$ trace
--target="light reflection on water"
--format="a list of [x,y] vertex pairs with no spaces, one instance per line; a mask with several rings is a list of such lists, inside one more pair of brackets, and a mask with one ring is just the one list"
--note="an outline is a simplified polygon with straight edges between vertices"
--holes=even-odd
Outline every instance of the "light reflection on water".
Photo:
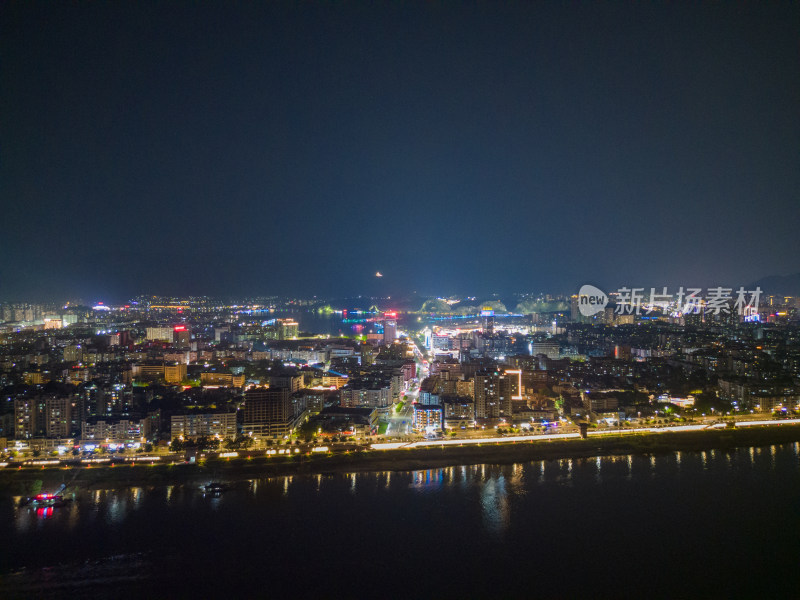
[[[77,492],[75,502],[65,507],[49,510],[15,509],[13,527],[16,535],[25,536],[54,527],[70,531],[80,531],[88,526],[118,528],[139,511],[208,511],[228,514],[244,504],[263,508],[268,503],[290,503],[309,495],[321,498],[338,498],[336,502],[360,502],[389,494],[412,493],[411,502],[429,502],[431,497],[441,498],[443,503],[459,503],[465,506],[477,500],[483,530],[493,536],[504,535],[518,518],[527,518],[524,514],[515,512],[515,506],[522,505],[524,498],[532,499],[575,487],[590,493],[592,488],[637,486],[641,480],[702,477],[704,473],[734,472],[744,477],[791,466],[796,472],[800,466],[800,442],[786,445],[725,451],[675,452],[658,455],[626,455],[580,459],[543,460],[507,465],[478,464],[409,471],[392,471],[284,476],[250,480],[250,485],[215,497],[206,497],[198,485],[175,485],[87,491]],[[10,499],[16,507],[22,498],[17,496]]]
[[515,495],[525,495],[527,492],[525,488],[525,470],[524,465],[518,463],[511,466],[511,474],[508,480],[509,487]]
[[504,532],[508,527],[510,523],[510,511],[505,478],[502,473],[498,476],[489,479],[482,484],[480,494],[480,501],[484,526],[488,531],[494,534],[499,534]]
[[[743,588],[753,576],[729,555],[728,548],[740,548],[755,561],[760,548],[766,554],[760,564],[800,556],[796,503],[800,495],[800,444],[716,452],[679,452],[537,461],[505,465],[463,465],[418,470],[298,475],[257,479],[215,497],[204,493],[201,483],[76,491],[77,502],[41,515],[28,508],[10,508],[21,499],[5,497],[0,505],[7,515],[3,541],[13,552],[0,553],[0,578],[24,566],[36,581],[53,573],[51,566],[68,563],[60,577],[101,557],[118,557],[104,565],[91,565],[84,571],[107,597],[188,597],[187,584],[193,596],[259,597],[251,590],[228,589],[238,582],[272,586],[285,575],[287,561],[310,565],[299,578],[294,571],[276,596],[304,595],[307,586],[313,597],[328,597],[346,571],[359,564],[359,579],[372,575],[363,589],[379,589],[399,573],[396,560],[380,561],[380,556],[435,557],[434,565],[447,573],[438,581],[426,574],[425,589],[433,597],[532,597],[537,590],[531,582],[542,581],[577,559],[585,578],[561,577],[551,597],[587,596],[588,582],[624,591],[645,589],[668,569],[663,597],[681,597],[689,587],[699,597],[796,597],[796,582],[780,568],[758,582],[759,589]],[[124,577],[126,589],[147,576],[155,583],[138,595],[124,594],[115,577]],[[647,557],[636,569],[627,569],[620,582],[620,556]],[[788,581],[786,589],[760,590],[779,575]],[[86,598],[84,579],[62,597]],[[269,561],[254,558],[265,549],[264,540],[276,540]],[[487,581],[487,572],[512,573],[506,582]],[[215,581],[224,589],[208,591]]]
[[134,509],[139,508],[142,498],[142,488],[138,487],[130,488],[130,492],[132,503]]
[[412,472],[412,481],[411,486],[417,490],[428,491],[440,487],[444,479],[444,469],[428,469],[430,470],[416,471]]
[[106,519],[112,523],[119,523],[121,520],[127,513],[123,494],[115,493],[111,493],[107,503]]

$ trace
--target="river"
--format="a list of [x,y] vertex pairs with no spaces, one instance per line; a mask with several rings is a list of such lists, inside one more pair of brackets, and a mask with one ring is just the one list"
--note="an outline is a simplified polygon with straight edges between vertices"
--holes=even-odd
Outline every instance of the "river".
[[161,486],[80,492],[73,505],[44,514],[15,507],[12,496],[1,499],[0,597],[154,597],[201,597],[220,593],[230,597],[521,598],[546,597],[797,597],[796,566],[800,557],[800,443],[728,451],[676,452],[660,455],[543,461],[501,466],[486,465],[451,467],[424,471],[292,476],[257,480],[214,498],[193,487]]

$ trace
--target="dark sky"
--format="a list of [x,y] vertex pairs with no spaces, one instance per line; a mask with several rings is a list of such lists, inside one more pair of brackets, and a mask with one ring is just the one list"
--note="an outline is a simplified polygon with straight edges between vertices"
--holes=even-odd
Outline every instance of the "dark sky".
[[800,3],[709,3],[687,6],[603,2],[501,3],[58,3],[4,2],[0,8],[0,212],[0,299],[80,296],[87,299],[123,299],[137,293],[218,294],[269,293],[337,295],[415,290],[428,294],[531,290],[573,291],[586,280],[605,285],[746,284],[766,275],[800,272]]

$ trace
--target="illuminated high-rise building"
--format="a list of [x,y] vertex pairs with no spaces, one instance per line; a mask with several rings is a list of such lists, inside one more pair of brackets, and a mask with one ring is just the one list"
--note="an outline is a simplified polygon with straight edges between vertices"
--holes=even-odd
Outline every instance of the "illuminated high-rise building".
[[174,331],[172,327],[146,327],[146,339],[149,341],[173,342],[174,336]]
[[248,390],[245,394],[243,417],[243,430],[257,438],[283,437],[291,432],[293,425],[292,406],[290,400],[290,391],[286,388],[256,388]]
[[544,340],[540,341],[536,341],[531,344],[531,355],[536,356],[542,353],[551,359],[556,359],[560,358],[560,346],[558,340]]
[[22,399],[16,399],[14,405],[15,412],[14,417],[15,421],[14,426],[14,430],[16,439],[28,439],[36,436],[38,429],[39,413],[38,406],[35,400],[31,398],[26,398]]
[[473,396],[475,400],[475,412],[477,418],[498,418],[502,416],[510,416],[512,412],[512,396],[514,391],[512,378],[517,375],[503,375],[496,373],[483,372],[475,375]]
[[278,340],[286,340],[295,339],[298,337],[299,323],[291,319],[280,319],[278,322]]
[[173,343],[177,346],[185,347],[189,345],[191,341],[191,333],[189,329],[186,325],[175,325],[173,333]]
[[581,321],[581,315],[579,307],[579,297],[577,294],[571,296],[570,301],[570,317],[572,322],[576,323]]
[[221,439],[235,439],[237,432],[236,413],[217,412],[219,413],[177,415],[171,416],[171,438],[193,438],[201,436],[213,437],[217,436]]
[[178,384],[182,382],[186,378],[187,370],[187,365],[184,363],[176,363],[164,365],[164,378],[167,383]]
[[44,423],[45,433],[48,438],[66,438],[71,436],[72,432],[72,410],[73,406],[72,399],[67,397],[48,397],[45,401]]
[[494,310],[489,306],[485,307],[481,310],[481,316],[483,319],[483,332],[485,336],[490,337],[494,334]]
[[384,343],[391,344],[397,339],[397,320],[396,322],[397,312],[386,312],[384,315],[385,319],[384,324],[384,330],[383,339]]

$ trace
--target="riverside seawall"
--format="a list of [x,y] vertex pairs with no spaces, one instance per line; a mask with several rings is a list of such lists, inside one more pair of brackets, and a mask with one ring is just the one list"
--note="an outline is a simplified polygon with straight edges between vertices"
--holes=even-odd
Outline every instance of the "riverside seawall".
[[45,490],[66,482],[75,489],[96,489],[141,485],[198,484],[213,480],[252,479],[287,475],[368,471],[405,471],[474,464],[507,464],[542,460],[635,454],[660,454],[678,451],[731,450],[739,447],[760,446],[800,442],[800,425],[785,424],[735,429],[594,436],[587,439],[539,440],[511,443],[492,443],[464,445],[430,446],[407,449],[356,451],[282,456],[205,460],[198,464],[127,464],[111,466],[7,468],[0,470],[0,495],[26,495],[38,481]]

